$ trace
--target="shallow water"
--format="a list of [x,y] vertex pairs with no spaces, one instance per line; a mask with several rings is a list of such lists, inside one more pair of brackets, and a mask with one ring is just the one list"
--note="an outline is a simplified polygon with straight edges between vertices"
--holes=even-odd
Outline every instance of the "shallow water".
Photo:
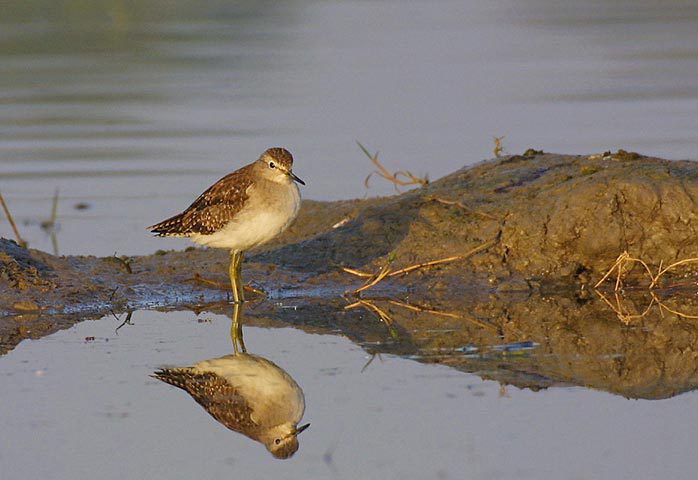
[[[285,145],[296,155],[296,173],[305,180],[304,198],[331,199],[393,193],[392,186],[373,177],[367,191],[363,183],[371,168],[355,140],[380,153],[387,167],[437,177],[492,155],[493,137],[504,135],[504,150],[516,154],[530,147],[566,153],[591,153],[620,148],[671,158],[695,158],[697,149],[698,7],[692,2],[643,0],[554,2],[549,0],[406,2],[319,1],[191,2],[180,0],[61,2],[5,2],[0,20],[0,188],[31,247],[53,252],[52,237],[39,225],[50,216],[52,196],[59,189],[56,251],[62,254],[141,254],[189,245],[184,241],[151,238],[143,228],[183,208],[211,182],[255,158],[266,146]],[[420,332],[417,320],[397,322],[400,332],[434,347],[430,350],[400,349],[373,316],[361,317],[373,327],[347,338],[339,336],[341,316],[323,324],[324,310],[294,313],[281,308],[268,314],[271,328],[245,327],[248,351],[268,358],[292,375],[305,392],[307,407],[303,421],[313,424],[300,438],[300,451],[289,461],[276,460],[258,443],[221,426],[184,392],[148,376],[164,365],[181,366],[230,353],[229,318],[211,313],[137,311],[122,329],[113,317],[81,323],[38,340],[25,340],[0,359],[0,478],[384,478],[692,478],[698,468],[695,451],[698,398],[695,389],[694,328],[677,320],[656,319],[641,328],[617,328],[614,319],[545,323],[545,302],[531,308],[520,303],[519,319],[537,309],[541,336],[477,343],[484,336],[451,324]],[[573,384],[575,378],[593,378],[598,389],[649,392],[662,400],[633,399]],[[515,303],[503,306],[497,316],[515,327]],[[439,350],[443,338],[468,339],[456,348]],[[21,318],[0,320],[13,328],[34,328]],[[0,236],[12,237],[4,216],[0,214]],[[574,314],[574,308],[562,303],[554,312]]]
[[[2,412],[0,416],[0,462],[3,478],[190,478],[240,477],[245,478],[520,478],[544,479],[569,478],[694,478],[696,464],[694,442],[698,396],[695,391],[664,400],[632,400],[601,391],[561,386],[535,391],[500,384],[444,366],[423,364],[389,354],[371,360],[362,349],[342,336],[309,333],[291,328],[242,327],[248,351],[269,359],[290,374],[304,391],[307,408],[302,422],[310,422],[312,427],[300,435],[300,449],[291,460],[272,459],[262,445],[221,426],[185,393],[148,376],[161,366],[182,366],[233,352],[229,336],[230,319],[223,315],[137,311],[129,324],[114,333],[120,322],[112,317],[82,323],[37,341],[26,341],[0,360]],[[499,362],[504,369],[521,357],[502,354]]]
[[[284,145],[296,154],[298,176],[306,180],[305,198],[326,199],[392,193],[391,185],[374,178],[367,193],[362,183],[372,167],[354,142],[360,139],[371,151],[380,150],[387,166],[437,178],[466,164],[491,157],[494,136],[505,136],[504,149],[517,154],[530,147],[565,153],[592,153],[621,148],[672,158],[694,158],[697,150],[698,5],[691,2],[646,0],[554,2],[548,0],[411,2],[387,1],[208,2],[206,7],[185,0],[163,1],[35,2],[5,2],[0,20],[0,186],[32,247],[52,251],[51,239],[38,225],[50,215],[53,192],[60,189],[58,252],[76,254],[138,254],[187,245],[184,241],[151,239],[143,228],[180,210],[217,178],[253,159],[267,146]],[[0,220],[3,235],[10,234],[3,216]],[[75,210],[77,203],[88,203],[89,210]]]

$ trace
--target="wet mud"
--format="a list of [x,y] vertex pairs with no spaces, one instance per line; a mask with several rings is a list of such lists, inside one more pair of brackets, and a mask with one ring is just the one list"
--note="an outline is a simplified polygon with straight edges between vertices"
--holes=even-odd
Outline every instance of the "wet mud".
[[[308,331],[342,333],[372,352],[405,355],[420,361],[443,363],[509,384],[536,389],[561,384],[584,385],[635,398],[664,398],[695,388],[698,374],[698,321],[685,312],[698,313],[691,296],[671,292],[659,307],[653,298],[623,296],[623,312],[638,311],[637,319],[624,323],[612,306],[620,299],[603,300],[592,288],[624,250],[654,267],[698,255],[697,227],[698,163],[668,161],[626,152],[594,156],[554,155],[531,151],[461,169],[427,186],[390,197],[338,202],[304,202],[299,218],[286,233],[264,249],[248,254],[242,278],[265,290],[269,298],[256,302],[246,315],[251,324],[291,324]],[[147,308],[226,311],[228,298],[228,252],[192,248],[185,251],[159,251],[150,256],[122,257],[53,256],[1,239],[0,254],[0,355],[27,338],[37,338],[83,320]],[[388,266],[393,270],[454,256],[459,258],[385,279],[357,298],[341,297],[367,280],[343,271],[344,267],[373,274]],[[686,264],[669,278],[685,280],[684,286],[695,286],[694,264]],[[626,271],[628,286],[643,279]],[[279,309],[279,302],[296,309]]]

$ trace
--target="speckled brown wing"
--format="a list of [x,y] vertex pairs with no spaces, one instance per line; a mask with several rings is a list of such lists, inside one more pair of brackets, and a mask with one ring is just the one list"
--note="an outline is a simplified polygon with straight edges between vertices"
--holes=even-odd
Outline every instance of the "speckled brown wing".
[[248,199],[247,190],[252,183],[252,163],[222,178],[203,193],[184,211],[157,224],[147,228],[158,236],[187,236],[193,234],[209,235],[214,233],[226,225],[243,207]]
[[248,403],[240,394],[236,388],[219,376],[211,372],[199,373],[186,368],[156,370],[153,376],[158,379],[184,390],[213,417],[228,428],[253,438],[259,427],[251,418],[252,409]]

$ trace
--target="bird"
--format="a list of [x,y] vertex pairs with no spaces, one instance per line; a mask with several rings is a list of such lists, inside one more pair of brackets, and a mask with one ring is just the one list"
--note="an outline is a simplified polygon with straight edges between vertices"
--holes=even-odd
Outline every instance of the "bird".
[[293,158],[289,151],[280,147],[268,148],[257,160],[225,176],[208,188],[184,211],[149,227],[150,232],[160,237],[187,237],[195,243],[209,247],[229,249],[231,257],[229,271],[234,303],[241,303],[245,301],[240,273],[245,251],[268,242],[289,227],[298,214],[301,202],[300,192],[297,184],[306,184],[292,172]]
[[163,368],[154,372],[152,376],[162,381],[184,390],[214,418],[228,428],[263,444],[274,457],[283,459],[291,457],[299,448],[298,435],[308,428],[310,423],[297,427],[305,412],[305,401],[302,389],[288,373],[269,360],[260,356],[247,353],[242,336],[239,305],[234,303],[231,336],[235,353],[199,362],[190,367]]

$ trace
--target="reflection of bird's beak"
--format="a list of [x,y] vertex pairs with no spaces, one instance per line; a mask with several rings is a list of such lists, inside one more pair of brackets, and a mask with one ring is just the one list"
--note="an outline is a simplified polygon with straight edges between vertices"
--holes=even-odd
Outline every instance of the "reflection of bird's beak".
[[295,175],[292,171],[288,170],[285,173],[293,180],[302,185],[305,185],[305,182]]
[[303,432],[305,430],[310,427],[310,423],[308,423],[296,429],[295,434],[296,436]]

